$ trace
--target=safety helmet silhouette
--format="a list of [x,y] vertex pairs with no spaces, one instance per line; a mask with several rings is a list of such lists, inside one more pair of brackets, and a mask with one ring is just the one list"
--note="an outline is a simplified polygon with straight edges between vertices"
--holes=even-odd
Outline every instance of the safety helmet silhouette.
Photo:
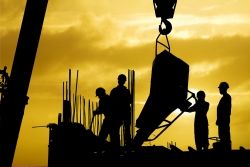
[[220,83],[218,88],[223,88],[228,89],[229,88],[229,84],[226,82],[222,82]]
[[205,97],[206,96],[204,91],[200,91],[197,93],[197,97],[200,99],[204,99]]
[[126,80],[126,75],[122,74],[121,73],[118,77],[118,81],[125,82]]
[[100,87],[96,89],[96,96],[99,96],[105,94],[105,89],[101,87]]

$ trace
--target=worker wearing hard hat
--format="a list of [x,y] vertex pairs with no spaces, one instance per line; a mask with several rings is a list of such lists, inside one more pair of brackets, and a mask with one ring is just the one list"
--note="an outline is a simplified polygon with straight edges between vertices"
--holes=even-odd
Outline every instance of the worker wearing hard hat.
[[111,133],[111,115],[110,106],[111,104],[109,95],[107,95],[105,89],[101,87],[100,87],[96,89],[96,96],[99,97],[99,104],[98,108],[94,111],[94,115],[103,114],[104,114],[105,117],[103,121],[101,129],[99,134],[99,138],[102,140],[106,140],[109,134],[112,141],[113,136],[112,138]]
[[230,118],[232,105],[231,102],[231,97],[228,93],[227,91],[229,87],[229,84],[226,82],[221,82],[218,87],[219,89],[219,91],[222,96],[217,107],[217,117],[216,124],[218,127],[218,133],[220,141],[220,148],[224,150],[231,150],[231,146],[230,127]]

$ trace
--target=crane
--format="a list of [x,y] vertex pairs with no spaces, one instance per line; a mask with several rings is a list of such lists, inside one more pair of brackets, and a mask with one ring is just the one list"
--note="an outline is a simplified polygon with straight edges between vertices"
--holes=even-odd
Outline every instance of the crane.
[[[1,92],[0,115],[0,131],[1,135],[0,140],[0,167],[11,167],[19,134],[20,129],[25,108],[25,106],[28,102],[27,92],[28,90],[31,77],[37,49],[42,28],[44,18],[48,1],[49,0],[27,0],[24,14],[20,32],[17,45],[13,63],[10,77],[6,77],[7,75],[2,78],[8,78],[8,82],[3,82],[1,86],[3,91]],[[6,71],[1,72],[6,75]]]
[[[192,93],[188,89],[189,65],[185,62],[172,54],[170,51],[170,46],[169,41],[167,35],[172,31],[172,24],[167,20],[173,18],[177,2],[177,0],[170,0],[166,1],[160,0],[153,0],[154,10],[155,8],[155,14],[157,18],[161,18],[161,22],[159,26],[159,34],[156,39],[155,48],[155,58],[153,62],[152,69],[151,78],[150,93],[146,102],[139,116],[136,121],[136,126],[138,129],[135,138],[133,139],[133,143],[134,147],[140,146],[146,141],[153,141],[159,136],[183,114],[184,110],[188,108],[192,104],[188,101],[192,96],[187,99],[188,92]],[[175,109],[180,109],[182,112],[178,115],[171,121],[165,120]],[[152,139],[149,139],[149,136],[153,133],[155,129],[160,129],[161,127],[162,131]],[[165,44],[159,40],[159,37],[163,35],[166,38],[167,44]],[[165,49],[160,53],[158,53],[158,45],[162,45]],[[166,124],[161,125],[162,121]]]
[[[159,34],[156,39],[156,43],[155,52],[157,55],[157,44],[160,44],[167,48],[170,53],[170,46],[169,41],[167,36],[172,30],[172,25],[168,20],[168,19],[172,19],[174,16],[175,11],[177,3],[177,0],[170,0],[166,1],[162,0],[153,0],[153,4],[155,12],[155,16],[158,18],[161,18],[161,22],[158,29],[159,29]],[[164,35],[165,36],[167,41],[167,45],[166,45],[159,41],[159,37],[162,35]],[[164,27],[166,28],[163,28]]]

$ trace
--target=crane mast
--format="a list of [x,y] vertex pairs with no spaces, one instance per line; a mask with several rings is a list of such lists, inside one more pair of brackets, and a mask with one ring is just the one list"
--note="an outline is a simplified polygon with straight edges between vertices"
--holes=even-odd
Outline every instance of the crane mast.
[[25,106],[28,102],[27,94],[31,77],[41,32],[44,18],[48,1],[49,0],[27,0],[24,14],[19,36],[16,49],[13,63],[10,77],[3,98],[1,98],[0,109],[0,121],[1,119],[0,128],[1,133],[0,142],[0,167],[11,167],[13,159],[21,125],[23,116],[24,114]]

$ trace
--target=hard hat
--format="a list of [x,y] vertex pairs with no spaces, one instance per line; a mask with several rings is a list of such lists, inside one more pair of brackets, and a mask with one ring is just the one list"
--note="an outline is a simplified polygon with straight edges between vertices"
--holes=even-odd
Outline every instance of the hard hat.
[[218,88],[227,88],[225,89],[229,88],[229,84],[226,82],[222,82],[220,83]]
[[99,95],[105,94],[105,89],[101,87],[100,87],[96,89],[96,96],[101,96]]

